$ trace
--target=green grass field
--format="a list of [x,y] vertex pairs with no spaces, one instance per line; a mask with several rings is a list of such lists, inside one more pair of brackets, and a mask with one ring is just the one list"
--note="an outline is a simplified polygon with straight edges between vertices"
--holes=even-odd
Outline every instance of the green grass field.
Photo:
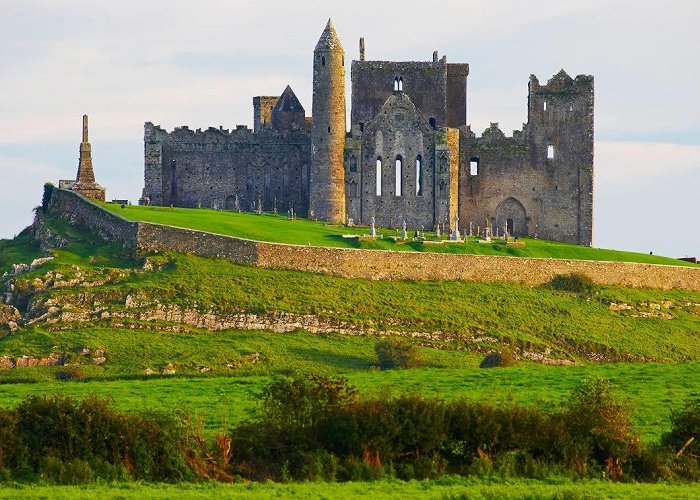
[[[103,366],[86,367],[86,381],[58,382],[53,376],[61,367],[41,367],[0,372],[0,406],[12,406],[27,395],[60,392],[68,395],[85,396],[94,393],[113,397],[118,408],[125,410],[156,409],[167,412],[177,408],[189,410],[203,419],[207,432],[218,431],[225,420],[230,423],[252,415],[256,404],[256,396],[275,375],[315,372],[345,376],[364,394],[382,394],[412,392],[448,399],[463,398],[497,403],[511,401],[551,408],[560,404],[576,386],[589,376],[609,379],[632,406],[635,423],[645,440],[656,440],[666,428],[670,409],[679,407],[685,398],[700,397],[700,363],[615,363],[562,367],[523,362],[518,366],[504,369],[482,369],[477,367],[484,355],[466,352],[419,348],[426,367],[408,370],[376,370],[375,339],[370,337],[319,336],[300,332],[281,334],[258,332],[222,332],[214,334],[169,334],[165,332],[134,332],[129,330],[98,329],[84,332],[61,332],[70,337],[62,340],[60,332],[45,335],[44,340],[80,346],[105,346],[110,360]],[[253,351],[262,355],[258,363],[230,369],[223,368],[201,375],[195,370],[198,365],[215,366],[219,362],[236,360]],[[143,367],[159,368],[170,361],[178,367],[178,375],[144,375]],[[72,340],[81,335],[79,343]]]
[[0,240],[0,276],[5,272],[10,270],[12,264],[29,263],[34,259],[41,256],[38,244],[32,239],[26,229],[12,240]]
[[446,477],[438,480],[411,481],[385,480],[373,482],[324,483],[254,483],[225,485],[219,483],[185,484],[171,485],[163,484],[119,483],[110,485],[60,486],[0,486],[0,497],[8,499],[41,498],[66,499],[83,498],[87,499],[118,498],[160,499],[173,498],[236,498],[249,499],[298,498],[320,499],[335,498],[423,498],[456,499],[535,498],[580,499],[609,498],[682,499],[697,497],[700,492],[695,484],[631,484],[589,480],[577,481],[556,478],[546,481],[519,479],[504,479],[496,477],[474,478]]
[[[109,319],[74,324],[38,322],[11,333],[0,329],[0,356],[67,354],[70,362],[80,360],[81,348],[104,348],[108,361],[102,366],[84,365],[84,380],[61,382],[54,379],[61,366],[0,370],[0,407],[12,407],[29,394],[61,393],[80,397],[96,394],[112,397],[117,408],[128,411],[153,409],[167,413],[183,410],[202,419],[206,436],[256,414],[257,396],[275,376],[310,372],[343,375],[366,396],[418,392],[433,397],[531,405],[549,409],[557,408],[586,377],[608,378],[631,407],[634,426],[645,442],[655,442],[668,429],[670,409],[680,407],[685,399],[700,396],[700,293],[596,286],[591,293],[564,292],[549,287],[459,282],[362,281],[307,273],[241,266],[225,261],[175,254],[152,256],[158,269],[146,272],[115,245],[105,245],[92,235],[56,219],[49,226],[70,240],[70,245],[52,251],[55,260],[14,280],[16,288],[27,293],[50,272],[71,278],[80,274],[88,281],[109,278],[102,286],[78,285],[38,292],[36,297],[75,307],[82,303],[110,311],[127,311],[126,296],[217,314],[238,313],[270,315],[289,313],[345,322],[363,335],[313,334],[298,330],[287,333],[232,330],[209,331],[172,322],[131,320],[135,329],[114,326]],[[0,485],[0,497],[111,497],[130,498],[209,497],[264,498],[284,496],[347,498],[355,496],[492,498],[496,497],[617,498],[637,496],[665,498],[698,496],[697,485],[641,485],[562,479],[535,481],[517,479],[448,477],[436,481],[343,483],[153,485],[135,483],[70,487]],[[375,335],[388,332],[424,334],[412,339],[424,360],[424,368],[395,371],[376,370]],[[486,352],[504,343],[577,361],[578,366],[547,366],[523,359],[517,366],[503,369],[477,368]],[[39,249],[25,233],[14,240],[0,242],[0,271],[40,256]],[[210,218],[229,217],[246,226],[261,216],[194,210]],[[525,249],[546,248],[563,251],[569,246],[533,240]],[[176,367],[176,375],[145,375],[145,369],[159,370],[170,362]],[[336,230],[311,221],[292,221],[318,229],[317,238]],[[664,362],[599,363],[592,359],[653,360]],[[291,224],[284,217],[262,216],[273,224]],[[611,310],[611,302],[631,304],[631,309]],[[252,352],[261,355],[255,364],[248,360]],[[399,246],[385,239],[379,245]],[[141,213],[163,210],[150,207]],[[660,311],[672,317],[653,316]],[[200,374],[202,365],[212,369]]]
[[[394,242],[390,237],[400,236],[400,230],[379,229],[379,234],[384,237],[374,241],[345,239],[341,236],[346,234],[369,235],[368,228],[347,228],[340,226],[332,226],[304,219],[289,220],[283,215],[240,213],[214,210],[130,205],[122,209],[117,203],[102,203],[103,207],[131,220],[157,223],[264,241],[305,245],[408,251],[420,251],[530,257],[637,262],[669,265],[692,266],[696,265],[671,258],[638,253],[585,247],[529,238],[519,239],[525,243],[524,247],[507,247],[502,240],[489,244],[476,243],[476,238],[471,238],[468,243],[433,245],[420,242]],[[429,239],[434,238],[434,234],[425,232]]]

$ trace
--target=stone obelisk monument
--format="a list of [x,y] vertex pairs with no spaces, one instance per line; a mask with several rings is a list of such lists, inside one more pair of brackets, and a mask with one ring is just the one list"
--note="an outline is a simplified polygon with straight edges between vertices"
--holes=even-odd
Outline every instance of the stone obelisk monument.
[[91,147],[88,137],[88,116],[83,114],[83,128],[82,141],[80,145],[80,153],[78,171],[76,181],[70,185],[69,189],[83,196],[101,201],[105,201],[105,188],[96,183],[92,162],[91,153]]

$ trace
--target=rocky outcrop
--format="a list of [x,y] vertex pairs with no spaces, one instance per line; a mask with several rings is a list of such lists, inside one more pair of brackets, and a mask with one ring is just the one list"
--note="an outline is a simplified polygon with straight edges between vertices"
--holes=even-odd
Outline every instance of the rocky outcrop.
[[[25,368],[29,368],[45,366],[61,366],[69,364],[67,354],[54,352],[44,357],[40,357],[29,355],[22,355],[15,358],[8,355],[0,356],[0,369]],[[106,362],[105,351],[101,348],[92,349],[88,348],[84,348],[80,353],[83,359],[78,363],[71,364],[88,364],[101,365]]]
[[55,258],[52,256],[48,256],[35,259],[29,264],[22,263],[16,264],[12,264],[10,271],[3,272],[3,277],[9,277],[18,276],[25,273],[33,271]]
[[18,322],[20,321],[21,317],[20,313],[14,306],[0,303],[0,328],[9,328],[12,332],[18,328]]

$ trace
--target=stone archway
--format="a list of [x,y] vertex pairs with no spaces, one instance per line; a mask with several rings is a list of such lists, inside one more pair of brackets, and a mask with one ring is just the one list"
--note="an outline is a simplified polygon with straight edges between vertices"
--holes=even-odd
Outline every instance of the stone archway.
[[526,211],[523,205],[516,199],[511,197],[500,203],[496,209],[493,232],[495,233],[497,227],[501,234],[506,226],[507,226],[511,235],[519,237],[528,236],[527,219]]
[[231,195],[226,197],[224,206],[225,210],[236,210],[237,208],[236,203],[237,199],[235,195]]

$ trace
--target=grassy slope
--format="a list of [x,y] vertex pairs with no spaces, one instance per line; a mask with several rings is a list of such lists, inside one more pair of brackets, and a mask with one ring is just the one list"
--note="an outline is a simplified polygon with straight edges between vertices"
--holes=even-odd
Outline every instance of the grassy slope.
[[574,481],[557,478],[545,481],[522,479],[503,479],[494,477],[478,478],[446,477],[438,480],[410,481],[387,480],[372,482],[325,483],[293,483],[289,484],[255,483],[224,485],[215,483],[166,485],[131,483],[107,485],[65,486],[34,486],[0,487],[0,497],[10,499],[38,498],[71,499],[77,498],[100,499],[113,497],[124,498],[228,498],[257,499],[298,497],[311,499],[318,498],[467,498],[480,499],[509,498],[607,498],[611,499],[636,497],[653,498],[690,498],[698,496],[698,487],[693,484],[641,484],[612,483],[604,481]]
[[[26,395],[57,392],[79,396],[97,393],[114,397],[117,406],[125,410],[186,408],[201,416],[209,433],[218,430],[226,418],[230,423],[250,415],[255,407],[255,396],[274,375],[312,371],[344,375],[365,394],[381,394],[418,391],[431,396],[491,401],[496,404],[506,401],[537,405],[547,408],[555,407],[585,378],[595,376],[610,379],[624,396],[631,399],[636,426],[649,441],[658,438],[668,424],[669,409],[679,407],[685,398],[700,396],[700,362],[668,364],[646,363],[595,364],[563,367],[524,363],[508,369],[479,369],[478,365],[483,356],[465,352],[419,348],[426,364],[424,368],[399,371],[381,371],[371,368],[376,362],[373,337],[321,336],[298,332],[283,334],[232,331],[213,334],[181,334],[162,332],[135,332],[129,330],[97,329],[77,332],[47,332],[39,340],[48,343],[58,342],[68,346],[104,346],[110,361],[104,366],[87,367],[86,372],[93,380],[74,382],[53,381],[53,374],[61,368],[45,367],[0,372],[0,406],[14,405]],[[211,366],[233,360],[252,352],[261,353],[260,362],[232,369],[223,369],[203,375],[178,364]],[[159,368],[170,361],[178,367],[178,376],[143,376],[143,367]]]
[[[224,311],[270,312],[281,311],[317,315],[379,330],[436,331],[479,337],[487,336],[507,341],[524,341],[543,348],[548,347],[575,355],[578,349],[597,350],[663,360],[700,359],[699,310],[695,307],[677,307],[670,310],[674,319],[634,318],[631,311],[611,311],[608,304],[612,302],[640,303],[670,301],[679,306],[689,303],[700,303],[700,294],[686,291],[661,291],[602,287],[591,297],[556,291],[546,286],[533,288],[510,284],[486,284],[466,282],[394,282],[347,279],[302,272],[271,270],[242,266],[224,261],[172,254],[172,266],[160,272],[139,274],[93,291],[103,303],[112,300],[115,308],[123,307],[126,293],[138,293],[146,297],[156,297],[163,303],[210,305]],[[78,288],[59,293],[68,294],[80,293]]]
[[533,239],[520,239],[526,243],[526,247],[506,247],[502,241],[490,244],[478,244],[473,238],[466,244],[425,245],[421,242],[395,243],[386,237],[401,235],[397,230],[379,230],[386,238],[361,242],[342,238],[342,234],[369,234],[367,229],[332,226],[303,219],[288,221],[284,215],[263,215],[196,209],[144,206],[127,206],[123,209],[115,203],[103,203],[104,207],[128,219],[158,223],[257,240],[307,245],[411,251],[421,251],[515,256],[520,257],[542,257],[613,261],[625,261],[673,265],[695,265],[675,259],[645,254],[592,248]]
[[[528,363],[506,370],[484,370],[476,368],[483,355],[455,349],[461,345],[435,342],[447,350],[420,348],[428,367],[409,371],[383,372],[369,369],[374,363],[374,338],[307,334],[302,332],[283,334],[232,331],[207,332],[190,329],[188,333],[81,327],[63,330],[41,324],[0,339],[0,354],[47,354],[55,347],[74,354],[84,347],[107,349],[107,365],[85,369],[94,380],[85,382],[54,382],[55,367],[0,371],[0,385],[0,406],[16,404],[24,395],[59,391],[80,396],[95,393],[113,396],[122,409],[156,408],[165,411],[187,407],[203,417],[208,433],[218,430],[224,420],[233,421],[250,415],[255,407],[254,397],[274,374],[313,370],[344,374],[365,393],[420,390],[426,394],[449,398],[489,399],[495,403],[509,400],[548,407],[559,404],[585,376],[609,377],[636,408],[634,422],[646,440],[656,440],[668,424],[668,411],[688,397],[697,397],[700,375],[697,362],[668,364],[593,364],[575,367],[550,367]],[[457,332],[524,340],[561,349],[572,342],[596,342],[618,351],[671,360],[700,359],[699,317],[687,309],[672,309],[674,320],[632,318],[627,311],[610,311],[606,304],[611,300],[638,304],[644,301],[700,302],[700,294],[675,291],[632,290],[610,287],[600,288],[592,299],[543,287],[531,288],[512,285],[461,283],[374,282],[238,266],[228,262],[172,254],[172,264],[162,271],[133,275],[115,283],[89,289],[77,287],[52,294],[98,293],[118,308],[125,293],[139,293],[177,304],[212,304],[220,308],[262,312],[287,311],[318,314],[380,328]],[[26,276],[30,279],[51,269],[71,274],[71,265],[98,274],[138,265],[119,255],[119,248],[101,245],[92,236],[56,221],[53,228],[73,240],[69,246],[55,252],[57,260]],[[144,367],[159,368],[166,363],[178,364],[179,376],[144,378]],[[223,366],[253,352],[260,352],[262,362],[230,370]],[[16,256],[18,241],[2,248],[1,256]],[[216,369],[204,377],[196,371],[201,364]]]
[[12,240],[0,240],[0,276],[5,272],[10,270],[13,264],[23,263],[28,264],[34,259],[42,256],[37,243],[32,238],[26,229]]

